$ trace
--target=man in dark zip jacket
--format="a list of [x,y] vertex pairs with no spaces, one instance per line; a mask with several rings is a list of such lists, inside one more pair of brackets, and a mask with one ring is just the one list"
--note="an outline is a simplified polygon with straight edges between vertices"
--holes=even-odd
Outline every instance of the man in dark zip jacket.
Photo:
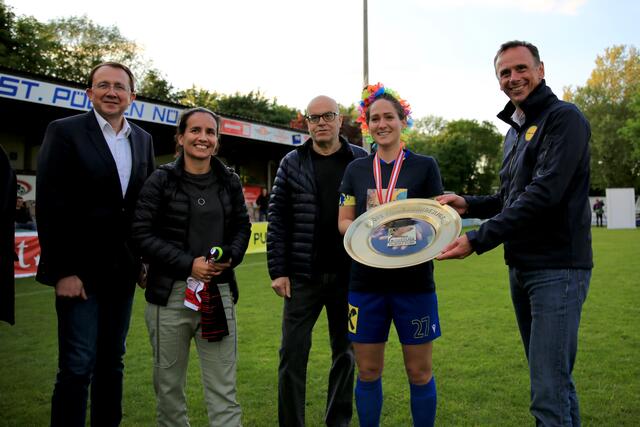
[[577,349],[577,338],[582,306],[586,298],[593,266],[590,229],[591,215],[588,196],[589,186],[589,151],[590,125],[575,105],[559,100],[545,84],[544,67],[536,47],[527,42],[511,41],[501,46],[494,60],[495,70],[501,89],[511,100],[497,117],[511,125],[504,142],[504,159],[500,173],[501,186],[497,194],[490,196],[469,196],[445,195],[438,198],[441,203],[450,205],[467,217],[490,218],[478,230],[470,231],[445,248],[437,259],[464,258],[473,252],[481,254],[503,243],[506,262],[508,266],[512,299],[530,371],[531,391],[531,412],[539,426],[580,426],[578,400],[572,376]]
[[304,145],[289,153],[281,161],[272,190],[268,210],[267,257],[272,286],[276,294],[284,298],[279,374],[279,426],[305,426],[305,392],[307,361],[311,345],[312,330],[323,308],[326,308],[332,356],[325,421],[328,426],[348,426],[351,420],[354,370],[354,356],[347,334],[348,259],[337,227],[338,221],[339,187],[346,165],[355,158],[368,155],[362,148],[352,145],[339,137],[341,121],[337,103],[327,96],[318,96],[309,103],[306,117],[311,137]]

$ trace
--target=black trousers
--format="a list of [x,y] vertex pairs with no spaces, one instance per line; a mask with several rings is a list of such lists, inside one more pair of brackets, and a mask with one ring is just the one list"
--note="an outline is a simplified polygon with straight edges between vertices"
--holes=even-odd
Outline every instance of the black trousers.
[[352,346],[348,338],[347,324],[348,320],[348,279],[346,274],[340,275],[328,273],[314,275],[311,279],[291,278],[291,298],[285,298],[283,313],[282,332],[282,342],[280,352],[278,399],[279,426],[305,426],[305,394],[307,363],[312,342],[312,330],[323,308],[326,308],[332,355],[332,364],[330,370],[325,421],[328,426],[347,426],[351,422],[354,373],[354,358]]
[[52,397],[51,420],[51,427],[84,427],[90,387],[91,427],[103,426],[114,427],[120,424],[122,416],[122,402],[125,344],[130,322],[133,298],[133,293],[125,295],[102,295],[90,294],[87,300],[76,298],[70,299],[56,298],[56,309],[58,320],[58,335],[59,357],[58,371]]

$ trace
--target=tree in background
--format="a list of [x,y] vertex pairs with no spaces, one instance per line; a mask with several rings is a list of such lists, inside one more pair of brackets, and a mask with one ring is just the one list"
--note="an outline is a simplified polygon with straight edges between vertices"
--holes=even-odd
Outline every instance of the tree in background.
[[346,120],[355,124],[360,114],[356,105],[357,104],[351,104],[347,106],[338,103],[339,112],[343,119],[343,123]]
[[498,182],[498,173],[501,161],[501,143],[503,138],[494,125],[486,120],[479,124],[476,120],[462,120],[446,121],[440,117],[430,116],[416,121],[421,123],[411,134],[409,140],[409,147],[416,152],[432,156],[437,160],[442,177],[445,190],[455,192],[459,194],[489,194],[494,192]]
[[305,131],[308,131],[308,128],[305,117],[302,113],[298,111],[297,116],[289,122],[289,127]]
[[170,102],[178,102],[178,95],[171,84],[166,80],[161,72],[154,68],[149,68],[146,72],[140,83],[138,84],[137,93],[146,97],[158,100]]
[[632,154],[632,158],[635,163],[640,162],[640,91],[634,94],[629,105],[629,107],[632,113],[631,117],[626,121],[620,132],[623,137],[632,145],[633,149]]
[[0,0],[0,65],[14,69],[28,71],[40,74],[49,75],[54,66],[52,58],[41,54],[45,52],[59,50],[61,46],[55,35],[50,32],[45,24],[41,23],[32,17],[16,17],[11,8],[5,4],[3,0]]
[[188,106],[203,106],[223,114],[230,114],[287,126],[298,116],[299,111],[294,108],[278,104],[276,98],[268,99],[259,91],[252,91],[247,94],[222,95],[205,89],[193,87],[183,91],[176,91],[159,70],[153,68],[143,56],[139,46],[122,35],[116,26],[100,26],[85,16],[56,19],[43,24],[32,17],[16,16],[10,7],[0,0],[0,65],[10,68],[59,78],[84,84],[90,71],[98,62],[115,61],[127,64],[135,74],[139,83],[136,92],[140,95],[163,101],[178,102]]
[[442,132],[447,124],[447,121],[443,118],[438,116],[430,115],[416,120],[415,119],[413,129],[419,133],[423,135],[434,136]]
[[247,94],[241,94],[238,92],[232,95],[226,95],[193,86],[191,88],[177,93],[175,99],[180,103],[187,106],[203,106],[221,114],[228,114],[286,126],[290,126],[299,122],[302,116],[298,110],[287,106],[279,105],[275,98],[271,99],[266,98],[260,91],[252,91]]
[[287,126],[298,116],[298,110],[290,107],[278,104],[276,98],[268,99],[259,91],[251,91],[247,94],[242,94],[238,92],[232,95],[222,95],[218,100],[218,111],[222,114],[232,114],[249,118],[253,118],[260,121],[273,123]]
[[596,66],[586,84],[575,89],[565,88],[564,98],[578,105],[590,122],[592,131],[591,146],[591,180],[593,189],[603,190],[612,187],[634,187],[637,192],[640,188],[640,150],[638,146],[640,121],[640,57],[637,48],[620,45],[605,49],[605,53],[596,57]]
[[136,44],[122,36],[116,26],[104,27],[96,24],[85,16],[56,19],[43,24],[32,17],[20,16],[16,17],[11,8],[0,0],[0,60],[0,64],[9,68],[31,72],[76,82],[84,83],[91,69],[98,63],[109,60],[126,63],[136,72],[146,67]]
[[351,143],[359,146],[363,146],[362,135],[359,124],[356,121],[360,114],[356,105],[357,104],[350,104],[349,106],[345,106],[338,104],[340,114],[342,118],[342,125],[339,133],[346,138]]
[[179,92],[176,95],[178,102],[183,105],[190,107],[204,107],[214,111],[218,111],[218,100],[221,96],[216,92],[212,92],[206,89],[199,88],[194,85],[190,88]]
[[140,54],[138,46],[133,42],[124,37],[116,26],[107,27],[96,24],[86,16],[55,19],[46,24],[46,31],[56,36],[60,48],[41,52],[42,56],[50,58],[54,65],[49,75],[77,82],[84,82],[94,66],[105,61],[113,61],[126,64],[139,76],[146,67],[146,63]]

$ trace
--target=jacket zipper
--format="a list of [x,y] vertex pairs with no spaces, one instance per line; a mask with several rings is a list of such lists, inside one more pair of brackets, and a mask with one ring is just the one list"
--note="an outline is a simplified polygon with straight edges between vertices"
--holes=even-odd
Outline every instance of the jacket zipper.
[[507,198],[506,202],[504,206],[510,206],[511,202],[511,197],[513,185],[514,177],[514,172],[513,170],[517,153],[517,148],[519,144],[519,140],[521,132],[519,130],[516,134],[516,139],[514,144],[511,150],[509,155],[511,156],[508,169],[509,184],[507,190]]
[[510,181],[512,181],[513,175],[513,168],[517,151],[517,148],[519,144],[519,140],[520,132],[519,130],[516,134],[516,139],[514,144],[509,154],[511,156],[508,171],[509,171],[509,175]]

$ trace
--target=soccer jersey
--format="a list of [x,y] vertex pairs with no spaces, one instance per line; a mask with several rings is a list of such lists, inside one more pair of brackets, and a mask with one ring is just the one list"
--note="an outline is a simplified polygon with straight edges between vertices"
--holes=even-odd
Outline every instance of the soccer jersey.
[[[427,292],[436,290],[433,278],[433,262],[429,261],[415,266],[396,269],[383,269],[370,267],[353,261],[351,271],[350,290],[363,292]],[[431,198],[443,193],[443,188],[440,173],[435,159],[405,150],[405,157],[391,201],[411,198]],[[341,203],[350,204],[354,203],[357,217],[378,204],[373,169],[374,154],[367,157],[355,160],[348,165],[340,187],[341,197]],[[387,163],[380,160],[381,166],[382,192],[384,198],[394,163]]]

